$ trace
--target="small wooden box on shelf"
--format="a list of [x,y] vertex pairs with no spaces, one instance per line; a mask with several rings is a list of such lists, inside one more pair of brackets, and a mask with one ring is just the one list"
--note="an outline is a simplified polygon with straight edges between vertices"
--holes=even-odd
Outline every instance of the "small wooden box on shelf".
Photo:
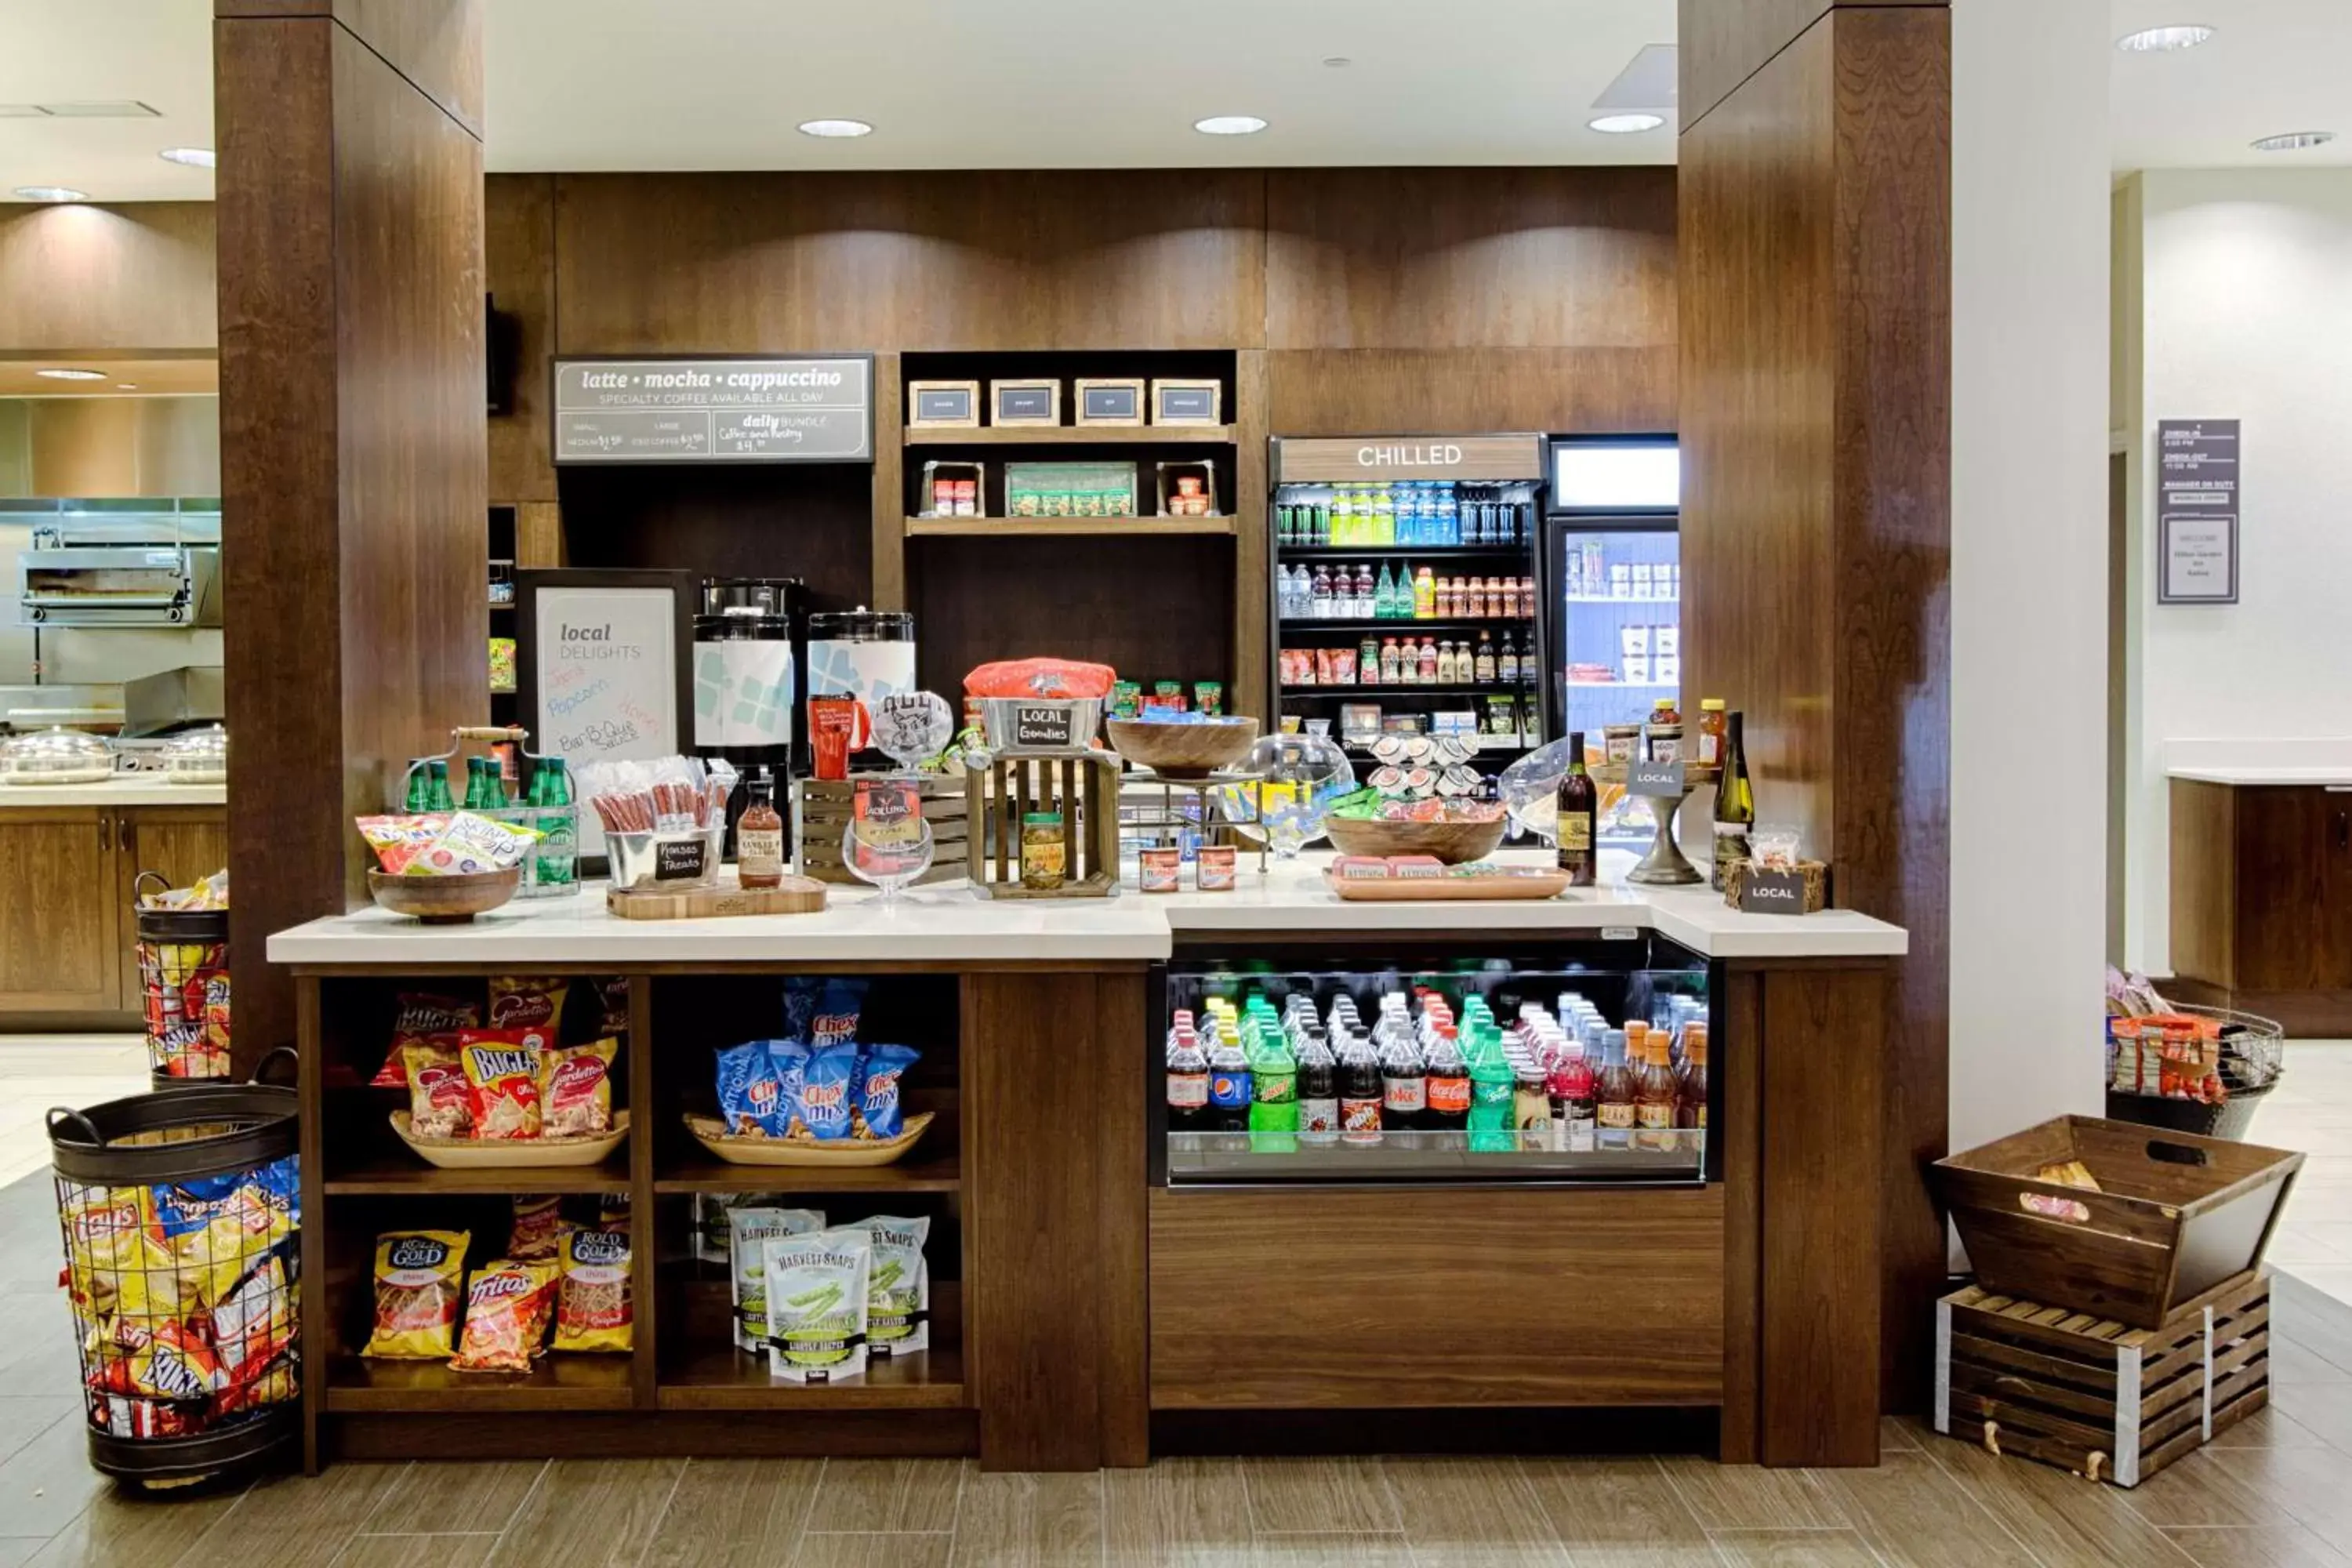
[[981,427],[981,384],[975,380],[959,381],[912,381],[908,384],[907,429],[969,429]]
[[1100,378],[1078,377],[1074,382],[1075,423],[1079,426],[1139,427],[1145,425],[1145,382],[1139,377]]
[[[1104,751],[994,752],[985,768],[967,764],[967,797],[986,803],[982,819],[973,826],[968,843],[968,869],[974,892],[992,899],[1105,897],[1116,892],[1119,884],[1118,827],[1119,758]],[[1050,889],[1024,886],[1021,859],[1024,818],[1033,810],[1058,809],[1062,816],[1066,868],[1063,879]]]
[[[855,781],[806,779],[801,782],[801,801],[795,822],[802,874],[824,883],[850,886],[860,885],[843,862],[842,841],[852,819]],[[950,776],[924,776],[918,786],[924,821],[932,830],[934,844],[933,864],[915,883],[919,886],[952,879],[966,874],[965,847],[970,830],[965,779]]]
[[1222,423],[1222,383],[1210,379],[1162,377],[1154,379],[1150,384],[1151,423],[1157,426],[1214,426]]
[[1058,378],[1003,378],[990,381],[990,425],[996,426],[1053,426],[1061,425],[1061,384]]

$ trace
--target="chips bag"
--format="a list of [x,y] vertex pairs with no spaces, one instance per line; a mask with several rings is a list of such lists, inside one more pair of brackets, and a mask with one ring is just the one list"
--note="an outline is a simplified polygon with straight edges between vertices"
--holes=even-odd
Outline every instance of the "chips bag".
[[487,1026],[493,1029],[539,1029],[551,1040],[556,1038],[570,982],[566,979],[501,975],[491,977],[488,984],[489,1005],[486,1019]]
[[762,1244],[771,1239],[816,1232],[824,1229],[824,1217],[820,1211],[763,1207],[741,1207],[728,1214],[730,1277],[733,1289],[734,1335],[738,1347],[756,1352],[765,1347],[768,1334],[767,1277]]
[[472,1125],[471,1093],[454,1037],[448,1045],[433,1042],[409,1046],[403,1051],[411,1099],[411,1133],[421,1138],[458,1139],[469,1136]]
[[580,1230],[568,1237],[563,1250],[552,1347],[557,1352],[629,1352],[632,1348],[631,1256],[630,1238],[625,1231]]
[[609,1230],[627,1230],[630,1221],[632,1204],[631,1194],[625,1193],[600,1194],[598,1207],[598,1227]]
[[212,1344],[222,1365],[238,1383],[250,1383],[262,1368],[295,1342],[295,1297],[283,1260],[273,1252],[210,1311],[209,1323]]
[[929,1279],[923,1250],[930,1222],[928,1216],[907,1218],[876,1216],[863,1223],[870,1233],[872,1256],[869,1271],[867,1338],[872,1354],[883,1356],[909,1354],[929,1348]]
[[763,1241],[761,1247],[765,1273],[768,1345],[772,1377],[805,1384],[832,1383],[864,1374],[866,1363],[871,1235],[865,1227],[846,1227]]
[[869,983],[864,979],[795,975],[784,980],[784,1038],[815,1047],[841,1040],[853,1040],[857,1037],[863,1003]]
[[809,1057],[799,1096],[801,1121],[810,1135],[820,1141],[845,1140],[853,1135],[852,1112],[859,1052],[854,1042],[844,1040],[816,1048]]
[[533,1355],[539,1353],[557,1272],[553,1262],[499,1258],[474,1271],[468,1281],[464,1325],[458,1351],[448,1364],[458,1371],[529,1371]]
[[542,1114],[539,1085],[541,1059],[549,1036],[543,1028],[461,1031],[458,1037],[461,1059],[468,1089],[473,1136],[481,1139],[533,1139],[541,1134]]
[[[785,1137],[797,1110],[798,1064],[802,1058],[775,1050],[780,1042],[755,1040],[718,1051],[718,1094],[723,1121],[730,1135],[751,1137]],[[786,1070],[793,1072],[788,1093]]]
[[627,976],[597,978],[591,983],[601,1014],[601,1020],[596,1032],[600,1037],[621,1037],[625,1036],[630,1025],[630,994]]
[[561,1214],[561,1198],[551,1195],[541,1197],[518,1197],[513,1200],[513,1217],[506,1256],[511,1258],[551,1258],[558,1255],[563,1237],[576,1227]]
[[613,1125],[611,1068],[618,1043],[608,1037],[580,1047],[549,1048],[541,1055],[539,1091],[541,1107],[541,1135],[551,1137],[585,1136],[608,1131]]
[[483,1011],[478,1001],[428,993],[402,993],[397,999],[397,1009],[386,1060],[372,1081],[373,1087],[399,1088],[408,1085],[404,1051],[414,1044],[441,1044],[454,1047],[457,1031],[481,1026]]
[[446,821],[426,844],[411,854],[397,873],[407,876],[471,875],[516,868],[541,836],[538,829],[508,824],[471,812],[461,811]]
[[458,1313],[459,1280],[470,1237],[467,1232],[423,1231],[388,1234],[379,1237],[375,1266],[375,1300],[373,1326],[362,1355],[391,1359],[436,1359],[449,1356]]
[[905,1129],[900,1080],[905,1073],[920,1058],[920,1053],[906,1046],[881,1044],[869,1047],[856,1069],[859,1080],[854,1132],[856,1137],[885,1141],[899,1137]]

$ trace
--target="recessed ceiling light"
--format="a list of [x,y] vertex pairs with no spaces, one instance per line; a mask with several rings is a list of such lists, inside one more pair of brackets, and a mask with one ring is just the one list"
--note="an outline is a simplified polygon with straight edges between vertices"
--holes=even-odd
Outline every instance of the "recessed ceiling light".
[[1353,64],[1351,58],[1343,56],[1333,56],[1323,58],[1322,64],[1328,68],[1346,68]]
[[81,382],[103,380],[107,378],[105,373],[83,368],[40,368],[34,373],[38,376],[53,379]]
[[216,161],[215,151],[205,148],[185,147],[173,147],[162,150],[158,155],[165,161],[173,163],[208,169],[215,167]]
[[1193,122],[1196,132],[1211,135],[1227,136],[1253,134],[1266,130],[1268,122],[1263,119],[1248,115],[1223,115],[1204,118]]
[[2214,37],[2215,28],[2200,25],[2177,25],[2153,27],[2134,32],[2117,40],[2117,48],[2126,52],[2175,52],[2193,48],[2209,41]]
[[874,127],[866,122],[852,119],[815,119],[800,123],[797,128],[803,133],[818,138],[853,138],[865,136],[872,132]]
[[1660,128],[1665,123],[1664,117],[1650,113],[1625,113],[1602,116],[1589,121],[1589,128],[1594,132],[1609,134],[1629,134],[1647,132]]
[[85,192],[68,187],[50,185],[28,185],[15,188],[14,195],[23,200],[34,202],[60,203],[79,202],[88,199]]
[[2259,139],[2251,143],[2252,149],[2267,153],[2303,150],[2326,144],[2337,139],[2335,132],[2313,131],[2275,135]]

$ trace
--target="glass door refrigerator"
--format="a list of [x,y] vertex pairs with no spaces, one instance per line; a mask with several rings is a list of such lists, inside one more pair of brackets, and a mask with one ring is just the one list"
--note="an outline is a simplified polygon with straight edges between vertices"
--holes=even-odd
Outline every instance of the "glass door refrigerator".
[[[1546,644],[1556,733],[1583,732],[1591,753],[1600,754],[1608,728],[1643,723],[1662,699],[1680,703],[1679,449],[1673,436],[1557,437],[1547,443],[1548,502],[1544,543]],[[1651,840],[1648,810],[1613,786],[1604,791],[1599,826],[1602,847],[1640,850]]]

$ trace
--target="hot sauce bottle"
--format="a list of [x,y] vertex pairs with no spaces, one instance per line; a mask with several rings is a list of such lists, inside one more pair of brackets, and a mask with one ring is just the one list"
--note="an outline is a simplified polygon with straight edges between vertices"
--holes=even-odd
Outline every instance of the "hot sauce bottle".
[[772,784],[765,779],[754,779],[749,784],[750,801],[737,825],[737,850],[740,884],[746,889],[772,888],[780,886],[784,871],[782,819],[772,805]]

